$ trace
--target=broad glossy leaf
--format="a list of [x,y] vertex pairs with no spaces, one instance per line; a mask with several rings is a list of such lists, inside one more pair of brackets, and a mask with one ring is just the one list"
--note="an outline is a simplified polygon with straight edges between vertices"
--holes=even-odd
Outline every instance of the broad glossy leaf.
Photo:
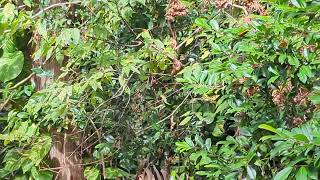
[[255,179],[256,178],[256,174],[257,174],[255,169],[250,165],[248,165],[247,168],[247,175],[248,175],[250,179]]
[[301,167],[300,167],[298,171],[295,176],[296,176],[296,180],[307,180],[308,178],[308,173],[307,169],[303,166]]
[[47,27],[46,21],[41,21],[43,22],[39,21],[38,22],[36,25],[36,30],[39,34],[45,38],[47,37],[47,28],[46,25]]
[[188,38],[186,42],[186,46],[190,45],[194,40],[194,37],[190,37],[192,38]]
[[258,126],[260,129],[264,129],[275,133],[278,134],[279,132],[280,131],[276,129],[269,125],[265,124],[262,124]]
[[16,49],[13,44],[9,43],[11,44],[6,45],[2,57],[0,57],[0,81],[6,82],[15,79],[21,72],[23,67],[24,61],[24,57],[22,52],[17,50]]
[[190,137],[186,137],[185,140],[185,142],[189,145],[193,147],[194,145],[194,144]]
[[291,172],[293,168],[294,167],[287,167],[285,168],[279,172],[278,172],[274,178],[274,180],[287,180],[287,179]]
[[188,151],[188,150],[192,149],[192,145],[191,147],[187,142],[177,142],[174,144],[178,147],[175,148],[180,152]]
[[313,77],[313,74],[311,70],[310,66],[302,66],[299,71],[298,74],[298,76],[301,82],[306,83],[306,81],[309,79],[307,78]]

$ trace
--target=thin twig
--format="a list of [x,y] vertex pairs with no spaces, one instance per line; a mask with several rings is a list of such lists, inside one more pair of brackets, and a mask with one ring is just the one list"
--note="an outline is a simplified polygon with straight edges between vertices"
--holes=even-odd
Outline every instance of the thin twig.
[[73,156],[74,153],[76,153],[76,151],[88,141],[91,137],[95,135],[96,132],[94,132],[89,136],[85,139],[85,140],[81,142],[81,144],[76,147],[78,148],[75,148],[73,152],[69,155],[69,159],[72,155]]
[[35,74],[36,73],[31,73],[30,75],[21,81],[16,84],[12,87],[9,88],[9,90],[12,90],[17,88],[21,85],[25,83],[31,79]]
[[242,9],[244,11],[245,15],[248,15],[248,13],[245,7],[235,4],[230,3],[229,5],[230,5],[237,8]]
[[[17,83],[17,84],[12,87],[9,88],[9,90],[13,90],[17,88],[32,78],[35,73],[30,74],[28,77],[27,77],[21,81]],[[10,101],[11,100],[10,97],[6,99],[0,106],[0,113]]]
[[81,3],[83,1],[76,1],[72,2],[65,2],[53,4],[47,7],[42,10],[41,10],[37,13],[31,17],[32,19],[37,17],[41,15],[41,14],[54,8],[59,7],[66,5],[77,4]]
[[[102,139],[100,132],[97,127],[96,127],[94,122],[93,122],[92,118],[89,118],[89,120],[94,128],[98,137],[98,140],[100,144],[101,142],[101,137]],[[102,159],[101,157],[100,162],[102,166],[103,176],[105,180],[106,178],[106,173],[105,168],[104,157],[102,154]]]
[[[117,10],[118,14],[118,15],[122,21],[123,21],[125,25],[129,30],[129,31],[137,37],[138,36],[137,34],[126,20],[127,19],[123,18],[118,7],[117,3],[115,3],[116,5]],[[165,52],[164,54],[162,49],[160,49],[153,44],[150,47],[158,51],[169,59],[173,61],[177,59],[173,57],[166,53]],[[141,38],[139,37],[137,42],[138,42],[142,43],[138,45],[143,45],[145,44]]]
[[[121,89],[123,89],[118,93],[120,94],[115,93],[118,94],[110,98],[106,101],[102,102],[104,103],[99,104],[97,108],[96,107],[94,111],[93,111],[89,117],[89,120],[90,122],[94,128],[98,137],[99,141],[100,144],[101,142],[101,138],[102,138],[100,133],[97,127],[96,127],[94,122],[93,121],[93,116],[97,111],[101,107],[108,102],[109,102],[113,99],[117,98],[117,97],[121,96],[125,89],[127,85],[127,84],[131,78],[132,76],[132,74],[131,74],[126,82],[126,84],[121,87],[123,88],[120,88],[117,92]],[[102,154],[101,162],[103,174],[103,175],[106,180],[106,171],[105,169],[104,158]]]
[[155,123],[154,124],[147,127],[142,130],[138,131],[137,134],[138,135],[144,131],[145,131],[153,127],[154,125],[159,124],[165,121],[174,115],[179,108],[184,104],[187,99],[191,94],[191,92],[188,93],[188,94],[184,99],[172,112],[172,113],[167,116],[161,120]]
[[7,98],[3,104],[1,104],[0,108],[0,112],[2,112],[5,106],[9,103],[11,99],[9,98]]
[[176,51],[180,49],[191,37],[198,33],[202,31],[202,29],[200,28],[196,28],[198,29],[194,29],[196,30],[187,38],[177,46],[176,47],[175,49]]

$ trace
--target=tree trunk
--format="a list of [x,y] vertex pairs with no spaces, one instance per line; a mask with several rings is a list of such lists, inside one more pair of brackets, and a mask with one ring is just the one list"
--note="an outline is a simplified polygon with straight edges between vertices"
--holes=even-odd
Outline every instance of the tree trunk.
[[53,168],[59,168],[59,169],[57,174],[55,174],[55,178],[61,180],[82,180],[84,179],[83,172],[83,167],[81,164],[82,160],[80,155],[75,151],[77,147],[77,143],[68,136],[73,132],[68,132],[62,133],[52,132],[53,138],[53,145],[50,151],[50,159],[52,160],[53,164]]
[[[58,173],[55,174],[55,179],[60,180],[84,180],[84,172],[83,168],[81,155],[76,151],[77,147],[77,142],[71,138],[70,134],[74,132],[70,131],[66,132],[57,132],[53,129],[51,132],[53,142],[52,147],[49,154],[49,158],[52,162],[51,168],[55,168],[58,169]],[[42,77],[38,77],[36,76],[32,79],[36,86],[36,90],[39,91],[45,88],[52,83],[54,79],[58,77],[60,73],[60,66],[55,59],[51,59],[43,64],[42,68],[47,71],[52,71],[54,75],[54,78]],[[34,49],[38,49],[41,39],[35,31],[34,38],[36,42]],[[32,67],[39,67],[44,61],[43,59],[39,59],[32,62]],[[51,4],[60,3],[65,0],[51,0]]]

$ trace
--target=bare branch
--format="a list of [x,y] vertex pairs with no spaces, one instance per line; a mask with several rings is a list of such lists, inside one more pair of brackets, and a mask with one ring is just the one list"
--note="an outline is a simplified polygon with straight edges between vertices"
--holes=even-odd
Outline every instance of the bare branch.
[[35,18],[39,16],[47,11],[48,11],[54,8],[64,6],[66,5],[77,4],[81,3],[83,1],[75,1],[73,2],[66,2],[53,4],[39,11],[39,12],[32,16],[32,18]]

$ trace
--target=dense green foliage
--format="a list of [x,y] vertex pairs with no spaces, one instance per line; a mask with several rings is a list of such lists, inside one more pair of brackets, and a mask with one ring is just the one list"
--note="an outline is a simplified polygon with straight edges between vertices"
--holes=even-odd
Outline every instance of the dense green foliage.
[[[65,132],[76,129],[82,133],[69,138],[80,142],[85,177],[90,180],[99,179],[104,176],[108,179],[119,177],[133,178],[140,173],[153,168],[154,173],[159,169],[170,174],[171,179],[313,179],[318,179],[320,168],[320,125],[319,121],[320,87],[320,2],[310,0],[232,1],[188,0],[184,1],[144,0],[92,0],[74,1],[53,7],[47,0],[36,1],[26,0],[21,4],[15,1],[1,0],[0,22],[0,45],[1,49],[0,66],[0,102],[2,134],[0,134],[1,146],[0,178],[53,179],[53,173],[49,167],[48,154],[52,145],[52,132]],[[35,84],[23,80],[33,75],[55,79],[54,83],[39,91],[35,91]],[[58,62],[62,68],[59,77],[44,68],[51,61]]]

